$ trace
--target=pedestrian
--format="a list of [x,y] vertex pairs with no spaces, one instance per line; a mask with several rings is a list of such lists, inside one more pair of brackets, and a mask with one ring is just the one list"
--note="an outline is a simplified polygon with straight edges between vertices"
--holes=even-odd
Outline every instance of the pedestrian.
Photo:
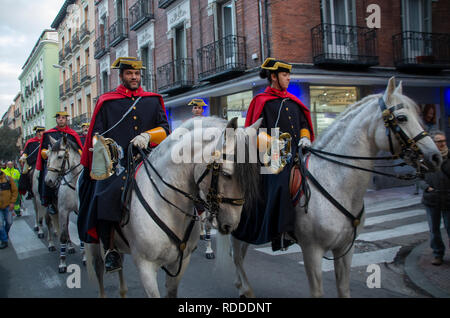
[[450,162],[448,154],[448,148],[445,134],[441,131],[434,131],[431,136],[439,149],[443,158],[443,162],[439,171],[425,174],[424,179],[421,183],[421,188],[424,189],[422,202],[425,206],[426,210],[430,233],[430,246],[433,251],[434,258],[431,263],[438,266],[442,264],[445,250],[445,246],[442,239],[441,232],[441,218],[443,219],[445,228],[450,243]]
[[[295,96],[287,91],[289,84],[292,65],[269,57],[261,66],[260,78],[267,78],[269,85],[264,92],[255,96],[251,102],[248,110],[245,124],[246,128],[262,117],[261,128],[265,128],[270,134],[272,129],[279,129],[279,134],[289,133],[292,139],[291,158],[280,172],[262,175],[261,189],[263,193],[260,200],[254,204],[255,208],[248,212],[244,205],[240,224],[233,234],[238,239],[251,244],[263,244],[271,241],[273,251],[284,250],[295,242],[294,227],[295,208],[291,200],[289,188],[290,173],[294,163],[294,159],[299,148],[310,145],[314,138],[312,123],[309,109]],[[260,136],[265,133],[258,133],[258,141],[260,144]]]
[[32,190],[32,173],[28,173],[35,168],[36,163],[42,135],[45,130],[45,128],[41,126],[36,126],[32,129],[35,131],[35,136],[27,141],[25,145],[21,156],[18,162],[22,163],[23,167],[22,173],[19,180],[19,194],[24,195],[27,191],[29,195],[25,198],[28,200],[34,197]]
[[[111,69],[118,69],[121,83],[114,91],[103,94],[98,99],[90,124],[89,130],[84,147],[81,163],[85,167],[79,179],[79,199],[80,203],[78,221],[78,228],[80,239],[85,242],[92,243],[102,242],[105,253],[105,272],[113,272],[121,269],[122,260],[114,245],[114,235],[123,215],[122,212],[121,195],[124,189],[127,174],[133,172],[119,167],[127,167],[128,160],[134,160],[137,154],[137,148],[156,147],[169,133],[169,126],[162,97],[161,95],[144,91],[141,86],[141,70],[145,68],[140,60],[132,57],[120,57],[112,63]],[[93,148],[93,138],[97,138],[96,145],[101,135],[105,138],[110,138],[115,142],[123,156],[115,168],[115,173],[101,176],[95,174],[94,164],[97,164],[96,153],[88,150]],[[128,158],[128,147],[131,143],[133,147],[133,158]]]
[[[15,183],[18,189],[18,185],[21,174],[20,174],[19,170],[14,167],[14,165],[13,161],[8,161],[6,164],[6,168],[2,170],[6,175],[13,179]],[[21,195],[19,194],[15,203],[14,208],[14,212],[16,216],[20,217],[21,215]]]
[[8,234],[12,224],[12,214],[14,210],[15,203],[18,196],[18,192],[17,187],[13,179],[5,174],[2,169],[0,171],[0,249],[8,248]]
[[56,204],[57,196],[57,189],[47,186],[45,182],[45,177],[47,173],[47,162],[49,147],[51,147],[51,141],[50,137],[52,137],[54,141],[58,141],[65,136],[76,145],[79,147],[79,151],[81,154],[82,144],[78,135],[75,131],[68,126],[68,113],[65,111],[59,111],[55,113],[55,118],[57,126],[53,128],[43,132],[42,139],[41,141],[36,164],[36,170],[40,171],[39,178],[38,191],[40,195],[41,204],[47,207],[48,214],[55,215],[57,212]]

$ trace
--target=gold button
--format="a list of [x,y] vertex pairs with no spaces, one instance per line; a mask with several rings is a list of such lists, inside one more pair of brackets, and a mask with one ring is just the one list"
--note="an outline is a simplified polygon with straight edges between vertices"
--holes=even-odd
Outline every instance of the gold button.
[[124,180],[126,180],[126,177],[124,176],[121,178]]
[[133,107],[133,110],[136,110],[136,107]]
[[127,88],[126,93],[128,93],[128,89]]
[[124,189],[124,187],[121,187],[121,191],[125,190]]
[[288,111],[288,107],[286,107],[286,111]]
[[135,100],[132,96],[132,100],[134,101]]
[[291,124],[291,128],[294,128],[293,124],[292,126]]
[[289,119],[291,119],[291,116],[288,116]]
[[133,116],[133,119],[136,120],[138,118],[135,116]]
[[136,130],[138,130],[138,127],[136,126],[133,128]]

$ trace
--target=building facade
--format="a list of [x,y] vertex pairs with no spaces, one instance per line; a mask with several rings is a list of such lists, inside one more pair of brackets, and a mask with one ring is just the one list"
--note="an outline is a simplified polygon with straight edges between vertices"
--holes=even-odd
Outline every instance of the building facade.
[[58,63],[58,40],[56,30],[46,29],[41,34],[27,60],[22,68],[22,72],[19,77],[22,99],[21,98],[22,108],[23,135],[24,139],[28,139],[34,135],[33,127],[37,125],[45,126],[48,129],[55,126],[54,115],[59,108],[58,95],[58,70],[51,65]]
[[96,65],[93,53],[95,36],[94,27],[94,0],[66,0],[60,10],[57,16],[51,26],[57,30],[59,43],[58,63],[55,67],[59,69],[59,94],[60,110],[69,112],[70,118],[70,122],[73,129],[79,130],[82,123],[90,121],[97,96],[96,69]]

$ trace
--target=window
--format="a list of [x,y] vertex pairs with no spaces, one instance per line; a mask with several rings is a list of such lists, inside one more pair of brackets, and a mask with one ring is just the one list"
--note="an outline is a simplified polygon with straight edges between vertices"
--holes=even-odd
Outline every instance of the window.
[[87,113],[88,119],[90,118],[92,113],[91,106],[92,105],[91,98],[91,94],[87,94],[89,95],[86,95],[86,101],[87,109]]
[[431,0],[402,0],[402,11],[403,17],[402,21],[403,31],[429,32],[431,32]]
[[102,93],[106,93],[109,89],[108,80],[108,75],[107,71],[103,71],[105,72],[102,72],[102,78],[101,76],[102,84]]
[[174,82],[181,82],[187,80],[187,66],[185,60],[187,56],[186,43],[186,32],[183,24],[182,26],[175,28],[174,49],[173,53],[175,64],[174,66],[175,70],[174,74],[175,74]]
[[141,48],[141,59],[143,63],[143,66],[147,69],[143,70],[142,79],[142,86],[143,84],[145,90],[148,91],[152,91],[154,90],[153,85],[152,68],[153,70],[150,53],[151,51],[148,46],[146,46]]
[[82,102],[81,98],[79,99],[78,100],[78,112],[77,116],[79,116],[83,113],[82,110]]

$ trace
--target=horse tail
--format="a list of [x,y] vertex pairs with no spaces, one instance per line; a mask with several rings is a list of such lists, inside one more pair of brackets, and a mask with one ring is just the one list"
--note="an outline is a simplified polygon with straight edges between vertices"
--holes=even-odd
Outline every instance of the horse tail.
[[234,267],[232,256],[231,241],[231,235],[224,235],[217,232],[216,239],[216,251],[215,268],[219,273],[226,274]]

